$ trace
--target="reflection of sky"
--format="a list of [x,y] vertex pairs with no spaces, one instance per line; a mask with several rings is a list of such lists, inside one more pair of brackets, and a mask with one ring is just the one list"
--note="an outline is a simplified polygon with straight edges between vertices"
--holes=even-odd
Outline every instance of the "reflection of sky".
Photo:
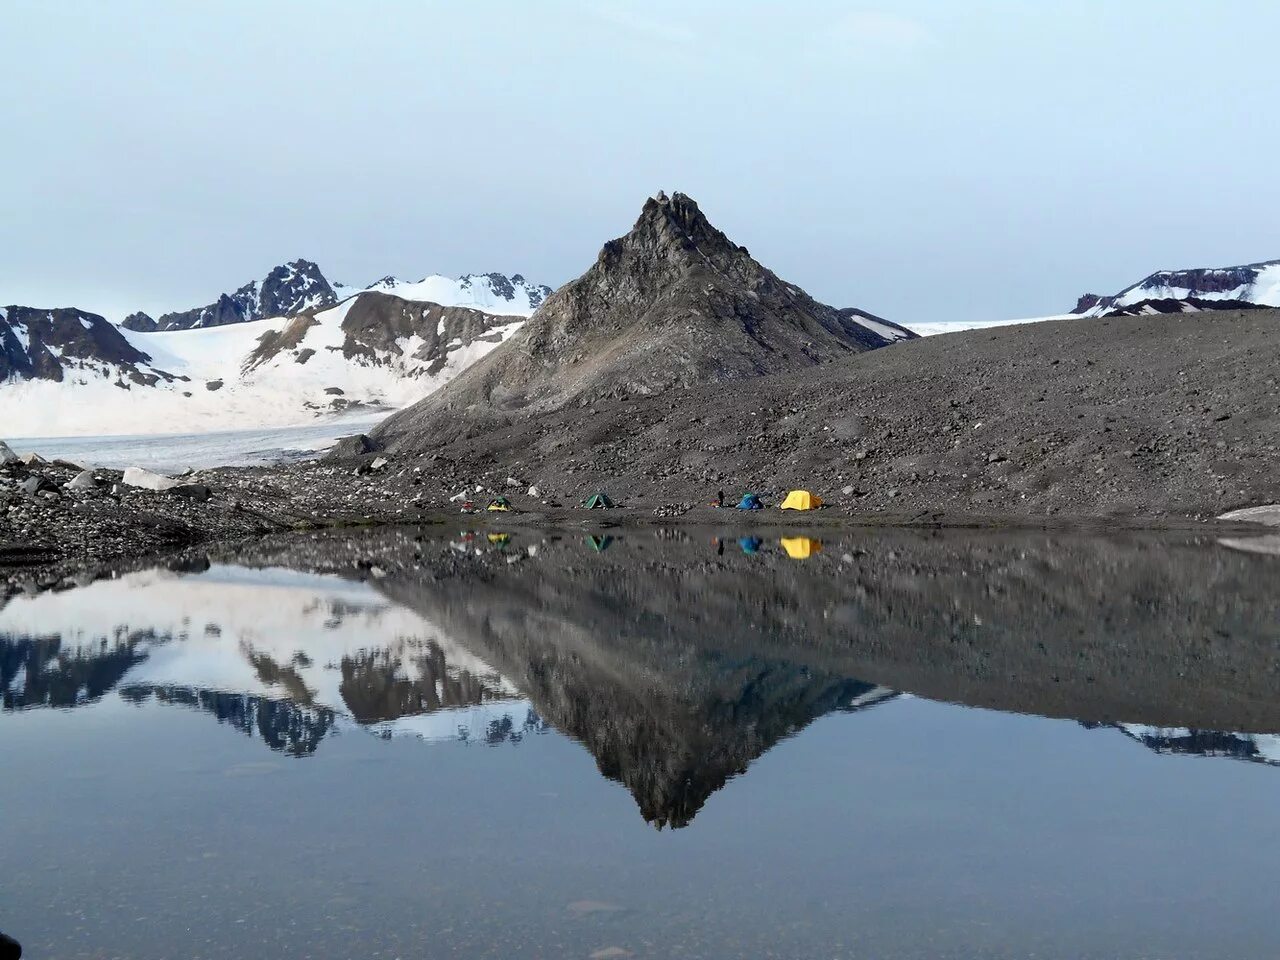
[[[249,955],[272,943],[294,956],[425,955],[585,956],[608,945],[672,956],[698,945],[703,956],[863,956],[933,957],[943,941],[955,956],[1161,956],[1178,960],[1275,955],[1280,949],[1271,879],[1280,853],[1274,777],[1255,766],[1155,756],[1122,737],[1070,723],[899,698],[868,711],[828,716],[772,750],[711,798],[688,829],[659,833],[640,820],[626,791],[601,777],[593,758],[556,734],[528,739],[520,750],[412,749],[410,744],[339,735],[307,762],[288,762],[190,712],[108,703],[78,711],[42,711],[0,716],[6,770],[0,784],[0,867],[22,870],[23,882],[6,887],[4,924],[34,956],[72,954],[87,935],[132,958],[172,957],[183,944],[213,942],[209,955]],[[590,912],[583,902],[620,908]]]

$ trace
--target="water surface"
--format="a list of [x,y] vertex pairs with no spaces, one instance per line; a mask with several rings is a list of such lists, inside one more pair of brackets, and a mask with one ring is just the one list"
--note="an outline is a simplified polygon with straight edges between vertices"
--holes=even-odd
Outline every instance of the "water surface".
[[778,535],[720,538],[714,532],[488,531],[442,535],[416,531],[265,541],[247,550],[130,572],[62,592],[12,598],[0,611],[0,926],[36,957],[1126,957],[1262,957],[1280,952],[1271,879],[1280,856],[1280,657],[1275,559],[1189,538],[871,533],[821,541]]

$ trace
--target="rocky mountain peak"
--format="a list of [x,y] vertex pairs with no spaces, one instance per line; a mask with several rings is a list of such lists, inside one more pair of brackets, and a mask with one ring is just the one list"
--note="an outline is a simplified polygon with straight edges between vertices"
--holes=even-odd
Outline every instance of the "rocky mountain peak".
[[662,191],[645,202],[639,217],[628,234],[605,244],[601,251],[600,262],[604,267],[615,266],[621,262],[625,253],[635,253],[675,263],[685,260],[708,261],[720,257],[748,254],[746,249],[735,244],[722,232],[712,225],[694,199],[678,191],[669,197]]
[[814,366],[911,337],[911,333],[856,309],[840,310],[818,302],[799,288],[780,279],[710,223],[692,197],[660,193],[646,201],[630,232],[604,244],[594,265],[547,298],[518,333],[439,392],[383,422],[375,438],[408,447],[436,441],[460,423],[455,411],[466,409],[472,426],[488,419],[523,418],[572,406],[581,407],[699,385],[772,375]]

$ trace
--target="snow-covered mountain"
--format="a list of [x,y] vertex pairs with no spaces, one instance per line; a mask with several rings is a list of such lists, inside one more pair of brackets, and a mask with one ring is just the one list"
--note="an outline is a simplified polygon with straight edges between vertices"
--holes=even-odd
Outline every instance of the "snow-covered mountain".
[[528,316],[552,290],[547,286],[528,282],[519,273],[509,277],[501,273],[471,274],[454,279],[434,274],[414,283],[387,276],[364,288],[329,281],[315,262],[300,259],[274,267],[263,279],[247,283],[231,293],[223,293],[213,303],[188,310],[166,313],[155,319],[140,311],[123,319],[121,327],[139,332],[158,332],[213,327],[279,317],[289,317],[334,306],[341,301],[364,292],[391,293],[403,299],[474,308],[491,314]]
[[1080,297],[1072,313],[1079,316],[1186,313],[1210,309],[1233,309],[1280,306],[1280,259],[1250,264],[1216,268],[1201,268],[1159,271],[1111,296],[1088,294]]
[[126,390],[132,385],[151,386],[164,376],[150,369],[150,357],[138,349],[121,330],[100,316],[73,308],[46,310],[12,305],[0,308],[0,389],[25,381],[38,380],[53,383],[73,383],[78,376],[101,377]]
[[157,320],[142,312],[133,313],[123,320],[121,326],[127,329],[142,332],[166,331],[227,325],[274,317],[292,316],[304,311],[333,306],[339,301],[337,295],[316,264],[306,260],[299,259],[276,267],[264,279],[246,284],[230,294],[222,294],[213,304],[184,311],[164,314]]
[[550,288],[500,274],[469,275],[455,280],[433,276],[412,284],[388,278],[360,291],[328,282],[315,265],[298,259],[206,307],[154,319],[137,313],[118,326],[95,314],[75,309],[39,310],[15,305],[0,310],[0,418],[9,436],[66,436],[167,433],[299,425],[315,418],[392,410],[422,398],[510,336],[548,293]]
[[101,317],[79,311],[38,311],[17,307],[3,308],[8,319],[0,319],[0,418],[10,436],[62,436],[185,432],[299,424],[319,417],[394,409],[420,399],[510,336],[524,320],[517,316],[498,316],[467,308],[412,301],[382,293],[362,293],[327,309],[278,318],[149,334],[116,327]]

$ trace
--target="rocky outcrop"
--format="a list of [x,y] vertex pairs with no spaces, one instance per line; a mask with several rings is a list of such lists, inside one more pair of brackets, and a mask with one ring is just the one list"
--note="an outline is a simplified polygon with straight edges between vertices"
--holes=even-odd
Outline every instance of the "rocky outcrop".
[[123,328],[138,332],[155,332],[159,327],[157,321],[146,313],[139,311],[126,316],[120,324]]
[[[456,352],[476,344],[497,345],[516,320],[509,316],[497,316],[473,309],[406,300],[390,294],[367,292],[356,296],[341,319],[342,346],[326,345],[323,350],[340,352],[343,359],[367,366],[392,366],[410,378],[434,378],[441,374]],[[308,346],[308,335],[320,322],[312,310],[293,318],[284,328],[264,334],[244,364],[245,374],[285,357],[304,365],[320,348]]]
[[660,394],[668,390],[805,369],[888,344],[901,337],[881,334],[859,317],[818,302],[771,272],[712,225],[690,197],[660,195],[647,201],[631,232],[604,245],[593,267],[549,297],[519,333],[437,393],[386,421],[374,437],[394,446],[412,448],[435,442],[444,432],[474,427],[478,421],[501,420],[568,407],[588,408],[600,400]]

